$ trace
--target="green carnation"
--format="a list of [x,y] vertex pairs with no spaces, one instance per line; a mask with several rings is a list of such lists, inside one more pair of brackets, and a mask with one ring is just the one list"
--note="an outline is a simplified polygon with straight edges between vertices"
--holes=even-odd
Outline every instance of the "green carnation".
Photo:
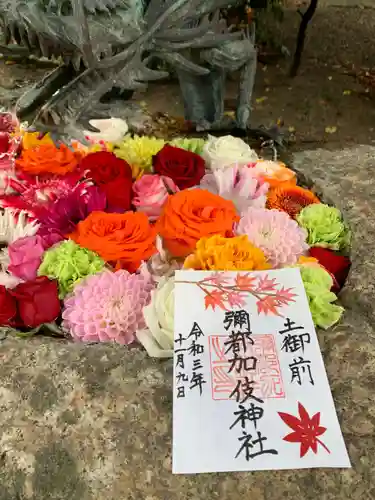
[[323,204],[310,204],[302,209],[297,218],[299,225],[307,230],[308,234],[307,243],[311,246],[318,246],[338,250],[342,249],[348,246],[350,241],[350,235],[348,227],[343,220],[341,212],[336,208]]
[[200,138],[176,138],[169,143],[173,146],[201,155],[206,141],[204,139]]
[[83,248],[71,240],[66,240],[50,249],[44,253],[42,262],[38,270],[38,275],[44,275],[50,278],[58,280],[59,290],[59,298],[63,299],[68,293],[72,291],[75,284],[89,275],[95,274],[104,268],[105,262],[95,253],[85,248]]
[[300,268],[302,278],[309,303],[310,309],[314,323],[317,326],[326,329],[332,326],[339,321],[343,313],[344,309],[340,306],[333,304],[337,299],[336,295],[330,291],[333,284],[333,281],[330,275],[323,267],[315,265],[302,265]]

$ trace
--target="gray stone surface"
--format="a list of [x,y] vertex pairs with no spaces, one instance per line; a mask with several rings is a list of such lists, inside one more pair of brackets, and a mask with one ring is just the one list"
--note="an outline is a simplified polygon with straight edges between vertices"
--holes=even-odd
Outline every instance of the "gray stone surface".
[[375,8],[375,2],[372,0],[319,0],[319,7],[358,7],[371,8]]
[[375,148],[363,146],[354,149],[332,152],[322,150],[295,154],[295,167],[315,179],[315,185],[333,202],[344,209],[354,231],[353,270],[343,298],[347,311],[341,323],[329,331],[319,333],[319,339],[342,428],[353,466],[352,470],[308,470],[186,476],[172,476],[171,471],[171,385],[172,367],[170,362],[151,361],[139,350],[113,346],[85,346],[38,338],[28,340],[8,339],[0,344],[0,500],[236,500],[243,498],[258,500],[314,500],[318,498],[325,500],[369,500],[375,498],[375,441],[374,437],[375,411],[373,392],[375,381],[375,335],[373,327],[374,273],[374,186]]

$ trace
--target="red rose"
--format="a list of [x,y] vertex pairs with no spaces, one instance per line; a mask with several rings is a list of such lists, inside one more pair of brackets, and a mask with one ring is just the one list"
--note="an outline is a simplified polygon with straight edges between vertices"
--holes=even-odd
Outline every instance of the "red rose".
[[127,162],[117,157],[112,152],[101,151],[88,154],[81,161],[80,166],[84,171],[88,171],[89,175],[106,195],[108,203],[111,209],[121,209],[125,211],[129,210],[131,206],[132,186],[132,172],[131,168]]
[[154,172],[160,175],[170,177],[181,190],[198,185],[205,173],[205,163],[202,157],[196,154],[177,147],[171,146],[167,144],[153,157],[153,164]]
[[45,323],[53,322],[60,315],[60,304],[58,296],[58,290],[57,281],[51,280],[45,276],[41,276],[34,279],[18,285],[10,292],[17,301],[18,317],[23,325],[29,328],[33,328]]
[[11,324],[17,312],[16,302],[8,290],[2,285],[0,285],[0,326],[7,326]]
[[325,248],[319,247],[312,247],[309,251],[310,256],[316,258],[319,262],[319,264],[325,268],[331,275],[334,279],[334,287],[331,289],[337,293],[343,287],[348,275],[351,266],[351,262],[349,258],[334,252],[334,251]]

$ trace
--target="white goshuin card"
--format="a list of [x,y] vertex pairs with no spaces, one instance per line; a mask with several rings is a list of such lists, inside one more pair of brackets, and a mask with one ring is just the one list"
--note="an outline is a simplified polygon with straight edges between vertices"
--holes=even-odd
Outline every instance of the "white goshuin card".
[[175,281],[175,326],[173,436],[173,473],[194,473],[328,467],[350,467],[350,462],[342,435],[299,269],[298,268],[255,272],[225,272],[177,271]]

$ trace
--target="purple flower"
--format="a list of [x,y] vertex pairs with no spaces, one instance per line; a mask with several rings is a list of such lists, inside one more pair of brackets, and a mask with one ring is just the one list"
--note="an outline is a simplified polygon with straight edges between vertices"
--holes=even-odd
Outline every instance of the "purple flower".
[[48,206],[40,208],[36,213],[36,217],[43,227],[48,227],[49,231],[54,230],[57,234],[65,235],[74,231],[76,225],[87,217],[93,211],[104,211],[107,203],[105,194],[96,186],[80,185],[68,195],[62,198],[57,200],[52,204]]

